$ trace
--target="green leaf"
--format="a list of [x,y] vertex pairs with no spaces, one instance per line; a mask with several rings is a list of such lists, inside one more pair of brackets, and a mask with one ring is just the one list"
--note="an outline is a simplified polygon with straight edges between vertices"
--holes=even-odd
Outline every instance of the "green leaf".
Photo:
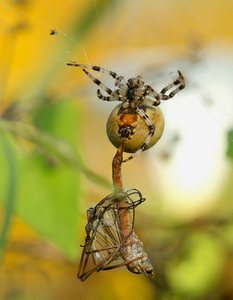
[[[23,158],[20,165],[21,172],[19,196],[19,204],[17,208],[18,213],[39,232],[45,237],[57,244],[68,256],[75,257],[77,250],[78,209],[79,183],[79,174],[65,164],[50,155],[54,153],[45,153],[43,157],[40,153],[32,153],[28,156]],[[47,100],[35,113],[34,118],[36,125],[41,129],[52,136],[58,137],[70,144],[77,145],[77,134],[80,119],[77,107],[74,102],[66,101],[61,101],[54,103],[47,103]]]
[[31,155],[20,159],[20,167],[19,171],[20,175],[19,185],[18,200],[16,208],[18,215],[22,217],[27,223],[44,237],[56,244],[69,257],[74,258],[77,254],[78,220],[78,206],[79,184],[79,179],[78,174],[66,166],[60,165],[55,167],[44,164],[41,158],[38,154],[31,154]]
[[233,160],[233,129],[230,129],[227,133],[227,152],[226,150],[227,157]]
[[0,233],[0,248],[1,254],[3,253],[8,239],[9,230],[11,225],[11,220],[15,206],[16,195],[17,181],[17,171],[15,154],[12,148],[11,143],[6,135],[1,135],[0,142],[0,163],[1,167],[0,184],[0,189],[1,193],[3,193],[0,197],[3,199],[5,195],[5,203],[4,207],[3,216]]
[[[52,147],[49,152],[46,147],[42,147],[43,151],[38,153],[38,148],[33,147],[29,149],[24,147],[27,151],[22,152],[22,148],[15,138],[13,149],[17,161],[16,165],[19,178],[18,180],[17,201],[15,207],[15,212],[43,237],[56,244],[68,257],[73,258],[77,256],[78,232],[78,226],[79,222],[78,213],[78,205],[80,190],[79,172],[52,154],[57,150]],[[54,134],[65,139],[70,143],[78,143],[76,137],[79,126],[78,112],[74,103],[68,102],[61,102],[46,109],[38,112],[35,117],[44,130]],[[5,190],[8,183],[7,173],[7,166],[4,162],[5,157],[2,152],[0,155],[1,168],[0,183],[1,190]],[[38,134],[34,139],[41,140]],[[26,136],[31,132],[26,132]],[[4,198],[3,194],[0,198]]]
[[73,145],[77,145],[78,137],[77,130],[80,125],[80,120],[81,118],[75,102],[68,101],[71,99],[65,99],[64,101],[54,102],[56,103],[50,102],[45,100],[41,106],[35,111],[34,116],[34,122],[37,128],[41,129],[41,130],[45,131],[55,137],[58,137],[63,140]]

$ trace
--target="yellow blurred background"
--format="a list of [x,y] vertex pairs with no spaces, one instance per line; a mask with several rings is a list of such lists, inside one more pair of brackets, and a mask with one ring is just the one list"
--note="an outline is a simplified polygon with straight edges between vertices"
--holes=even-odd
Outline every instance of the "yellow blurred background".
[[[164,299],[168,300],[193,299],[233,299],[233,241],[233,167],[233,102],[232,98],[233,76],[233,4],[231,0],[218,1],[102,0],[58,1],[2,0],[0,4],[0,132],[0,252],[1,256],[0,289],[0,299],[129,299],[139,300]],[[155,270],[155,278],[151,280],[142,275],[136,275],[123,268],[93,274],[88,280],[81,284],[76,277],[77,267],[84,238],[87,208],[94,205],[111,192],[111,162],[116,149],[108,141],[105,131],[107,117],[116,104],[101,102],[96,95],[97,88],[79,68],[72,68],[65,65],[70,61],[103,66],[128,78],[139,74],[158,91],[176,78],[178,69],[184,74],[187,87],[171,100],[161,104],[165,119],[165,132],[157,145],[124,165],[124,180],[127,187],[139,189],[147,200],[137,210],[135,230],[143,242]],[[96,72],[95,76],[110,86],[114,84],[109,78]]]

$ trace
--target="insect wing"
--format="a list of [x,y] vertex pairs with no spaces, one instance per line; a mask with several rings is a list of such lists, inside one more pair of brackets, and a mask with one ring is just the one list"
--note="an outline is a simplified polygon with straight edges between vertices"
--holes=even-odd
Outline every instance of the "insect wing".
[[93,216],[88,222],[86,227],[87,235],[85,240],[85,244],[83,249],[80,263],[78,273],[78,278],[83,281],[89,277],[92,273],[96,271],[112,269],[125,264],[125,263],[121,255],[120,249],[122,245],[122,242],[118,223],[116,207],[114,202],[104,207],[104,203],[99,204],[95,207],[95,211]]
[[[107,270],[127,265],[142,258],[142,253],[138,253],[132,257],[133,256],[126,255],[124,249],[126,244],[131,243],[133,231],[135,211],[135,207],[145,200],[137,189],[133,189],[117,194],[111,194],[102,200],[93,208],[87,209],[87,215],[88,221],[86,227],[86,235],[85,244],[83,249],[78,272],[78,278],[83,281],[89,277],[94,271]],[[122,225],[119,221],[122,215],[127,214],[129,214],[129,223],[125,226],[130,226],[128,232],[130,233],[126,236],[122,235]],[[124,206],[119,208],[119,201],[123,201]]]

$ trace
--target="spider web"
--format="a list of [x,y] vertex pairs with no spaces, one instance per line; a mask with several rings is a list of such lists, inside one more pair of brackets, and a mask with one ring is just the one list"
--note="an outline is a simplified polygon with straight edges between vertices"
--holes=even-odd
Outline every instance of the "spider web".
[[[28,13],[23,5],[17,15],[35,23],[47,39],[57,46],[64,44],[61,50],[52,55],[52,60],[47,62],[48,66],[55,63],[61,69],[66,69],[66,63],[71,60],[100,65],[123,75],[127,78],[138,74],[142,75],[149,84],[159,90],[174,79],[178,69],[182,71],[187,81],[187,86],[175,99],[161,105],[163,111],[165,115],[167,136],[161,140],[155,150],[162,157],[169,157],[170,153],[176,152],[176,141],[188,138],[190,146],[185,148],[184,152],[187,153],[187,160],[194,156],[202,166],[207,158],[201,152],[197,152],[193,147],[207,149],[211,153],[218,150],[219,164],[226,150],[226,132],[233,127],[232,86],[233,86],[231,72],[233,64],[231,57],[232,49],[227,43],[216,39],[214,43],[208,44],[205,40],[205,35],[213,36],[216,31],[217,24],[211,9],[208,15],[205,10],[201,11],[195,1],[183,2],[179,4],[169,1],[165,3],[157,0],[155,8],[152,0],[144,2],[128,0],[123,2],[119,1],[117,6],[111,9],[109,14],[103,14],[102,7],[102,1],[90,0],[88,4],[93,22],[90,31],[86,31],[86,36],[80,38],[65,26],[57,26],[56,13],[56,6],[47,1],[43,2],[41,13],[33,15]],[[71,94],[78,94],[83,93],[91,95],[88,110],[94,109],[97,114],[106,119],[113,105],[95,101],[96,87],[86,79],[86,88],[80,88],[74,79],[69,90]],[[14,3],[21,1],[6,1],[1,1],[0,6],[6,11],[15,11]],[[178,10],[182,10],[183,14],[179,15],[184,21],[185,26],[172,30],[176,26]],[[181,43],[185,43],[184,49],[176,48],[176,39]],[[2,77],[2,85],[8,75],[6,62],[6,70]],[[50,29],[56,29],[58,34],[54,36],[49,35]],[[148,156],[154,156],[153,150],[148,151]],[[94,43],[90,46],[89,32]],[[93,54],[93,44],[96,45],[96,54]],[[56,87],[61,96],[64,90]],[[46,52],[46,46],[40,45],[41,49]],[[233,144],[233,138],[229,137],[229,143]],[[193,25],[188,22],[187,18],[192,19]],[[74,70],[78,76],[82,77],[78,71]],[[106,85],[111,84],[104,78]],[[7,23],[2,15],[3,23]],[[72,0],[68,0],[67,3],[72,3]],[[72,72],[69,68],[66,72]],[[187,170],[183,173],[187,176]],[[216,150],[221,145],[221,149]]]

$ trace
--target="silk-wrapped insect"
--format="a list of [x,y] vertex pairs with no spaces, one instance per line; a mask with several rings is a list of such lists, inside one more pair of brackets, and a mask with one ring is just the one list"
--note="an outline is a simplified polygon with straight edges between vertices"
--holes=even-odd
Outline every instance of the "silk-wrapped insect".
[[153,268],[144,249],[142,243],[138,238],[134,231],[135,208],[145,200],[137,189],[131,189],[125,192],[114,193],[109,195],[102,200],[93,208],[89,208],[87,211],[87,224],[85,228],[86,232],[85,244],[84,244],[78,272],[78,278],[83,281],[87,279],[95,271],[107,270],[125,266],[132,272],[138,274],[145,274],[149,276],[153,276]]

